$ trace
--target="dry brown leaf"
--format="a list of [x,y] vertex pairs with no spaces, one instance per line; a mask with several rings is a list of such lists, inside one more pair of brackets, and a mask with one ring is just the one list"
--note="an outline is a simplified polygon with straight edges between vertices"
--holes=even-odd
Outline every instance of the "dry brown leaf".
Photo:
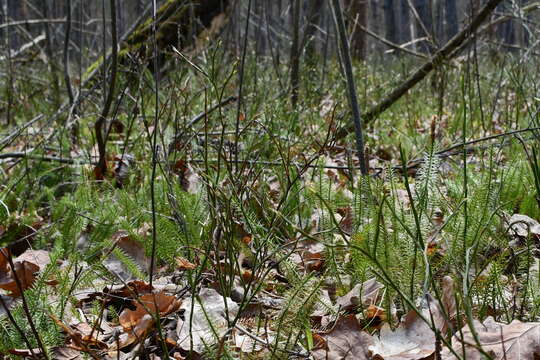
[[228,326],[228,321],[236,316],[239,309],[238,305],[229,298],[221,295],[212,289],[205,288],[200,291],[199,296],[194,299],[190,298],[185,299],[182,304],[181,309],[185,311],[182,319],[178,321],[176,332],[178,337],[178,346],[185,351],[193,351],[200,354],[205,350],[207,346],[214,344],[227,332]]
[[7,352],[14,355],[23,357],[32,358],[32,353],[38,357],[42,354],[41,349],[37,348],[31,350],[27,349],[18,349],[14,348],[16,349],[9,349]]
[[124,309],[119,316],[119,322],[126,332],[138,326],[138,324],[146,314],[155,315],[157,311],[161,316],[165,316],[177,310],[180,306],[181,302],[174,296],[161,292],[159,293],[142,295],[136,303],[135,310]]
[[318,333],[316,337],[317,347],[312,353],[313,359],[318,360],[366,360],[370,359],[368,348],[372,343],[372,337],[367,333],[363,331],[354,315],[347,315],[349,316],[340,317],[336,322],[335,326],[329,331],[325,333]]
[[[21,295],[21,291],[23,291],[31,287],[36,280],[35,273],[39,271],[39,266],[33,263],[27,261],[23,261],[14,263],[14,269],[10,269],[9,272],[0,274],[0,288],[10,292],[8,295],[12,297],[17,297]],[[15,278],[16,276],[19,281],[20,285],[20,290]]]
[[184,191],[196,194],[201,185],[201,178],[194,170],[184,159],[179,159],[173,166],[173,172],[179,177],[179,181]]
[[120,249],[127,255],[139,266],[140,270],[145,271],[149,270],[150,262],[150,258],[146,256],[144,247],[142,243],[132,238],[126,230],[120,230],[112,235],[112,239],[115,243],[118,248]]
[[515,237],[522,238],[526,238],[527,236],[531,236],[534,238],[540,238],[540,223],[533,219],[528,216],[519,214],[513,214],[506,222],[507,227],[508,226],[510,235]]
[[[59,327],[66,333],[67,337],[70,341],[74,348],[86,352],[91,352],[90,348],[105,349],[109,348],[104,342],[97,339],[93,336],[97,336],[97,331],[92,331],[90,326],[86,324],[90,330],[89,332],[83,333],[78,330],[71,327],[65,324],[55,316],[51,314],[50,316]],[[79,327],[83,328],[82,326]]]
[[353,212],[351,206],[347,206],[349,207],[338,208],[337,211],[342,217],[341,221],[340,221],[339,225],[342,231],[348,235],[351,235],[353,231],[354,223],[354,217]]
[[181,271],[188,270],[192,270],[196,268],[196,265],[192,263],[188,260],[182,257],[178,257],[175,259],[177,264],[177,269]]
[[296,264],[298,268],[307,272],[316,271],[321,271],[325,264],[325,245],[319,242],[311,240],[303,240],[298,242],[297,246],[297,250],[291,255],[290,260]]
[[153,328],[154,322],[153,317],[149,314],[145,314],[140,318],[135,327],[131,328],[127,332],[120,335],[117,346],[117,349],[113,346],[112,350],[121,349],[133,344],[138,343],[144,340],[149,332]]
[[342,310],[348,311],[352,311],[357,308],[361,304],[367,306],[374,304],[377,300],[379,292],[382,287],[381,283],[377,282],[375,278],[368,280],[363,283],[355,285],[346,295],[337,298],[336,303]]
[[[540,358],[540,322],[534,322],[525,323],[515,320],[509,324],[498,323],[491,317],[489,317],[482,323],[476,320],[472,322],[481,347],[484,352],[490,355],[493,360],[509,360],[513,359],[528,360],[535,360]],[[467,360],[479,360],[484,358],[479,349],[468,324],[452,338],[453,350],[462,357],[465,351]],[[441,355],[443,360],[457,360],[458,358],[453,355],[449,349],[445,348]],[[460,333],[464,334],[462,339]]]
[[[9,296],[13,297],[17,297],[21,295],[21,290],[23,291],[31,287],[36,279],[35,273],[45,268],[50,262],[50,257],[48,252],[43,250],[27,250],[17,258],[13,259],[14,269],[11,269],[9,262],[5,255],[9,255],[9,251],[5,247],[0,255],[0,288],[10,292]],[[21,289],[17,286],[16,278],[19,280]]]
[[442,280],[442,292],[441,305],[445,311],[449,319],[445,319],[445,323],[441,331],[444,335],[448,329],[452,327],[452,322],[455,318],[457,314],[457,310],[455,298],[454,281],[450,276],[444,276]]
[[375,305],[369,305],[365,311],[364,310],[364,314],[365,318],[369,321],[369,326],[372,327],[377,328],[377,329],[381,327],[383,322],[387,321],[387,316],[386,311],[385,309]]
[[[435,351],[436,338],[435,334],[429,325],[414,311],[410,311],[396,330],[392,331],[389,325],[385,324],[382,328],[378,337],[374,337],[374,342],[370,349],[372,356],[378,360],[398,360],[409,359],[418,360],[427,358],[433,355]],[[424,309],[422,313],[425,319],[429,321],[433,317],[434,325],[439,331],[444,323],[444,318],[435,302],[429,296],[430,309]]]
[[52,349],[51,350],[51,354],[55,360],[81,360],[85,359],[85,358],[81,352],[75,349],[69,347],[63,346],[59,347],[56,347]]
[[7,273],[9,270],[9,264],[8,257],[12,256],[8,248],[1,248],[0,251],[0,274]]
[[44,269],[50,262],[50,255],[48,251],[42,250],[26,250],[25,252],[14,259],[14,262],[18,262],[27,261],[36,265],[39,267],[40,271]]

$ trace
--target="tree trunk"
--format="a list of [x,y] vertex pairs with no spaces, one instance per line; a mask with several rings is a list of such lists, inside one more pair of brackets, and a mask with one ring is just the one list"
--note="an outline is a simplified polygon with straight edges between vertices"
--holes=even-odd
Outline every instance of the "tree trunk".
[[363,32],[359,26],[355,26],[356,21],[361,26],[367,28],[367,15],[368,5],[367,0],[346,0],[346,6],[348,10],[349,18],[349,25],[351,36],[351,46],[350,48],[352,56],[358,59],[365,59],[366,55],[366,36],[364,30]]
[[300,78],[300,28],[300,0],[292,0],[291,6],[292,8],[291,17],[292,15],[292,29],[293,27],[292,41],[290,55],[290,61],[291,73],[290,77],[291,93],[291,103],[295,110],[298,101],[299,85],[300,81],[299,76]]
[[324,4],[324,0],[310,0],[309,14],[307,19],[308,23],[303,37],[302,44],[302,48],[305,48],[306,54],[306,61],[313,61],[315,54],[315,35],[317,30],[317,26],[319,25],[322,13],[322,9]]
[[[433,24],[431,11],[430,0],[414,0],[413,4],[419,16],[419,21],[416,22],[416,28],[417,38],[430,37],[433,31]],[[418,43],[419,47],[422,51],[431,53],[433,49],[428,40],[425,40]]]
[[[169,53],[172,46],[183,49],[196,45],[197,37],[206,29],[212,31],[214,19],[218,19],[219,14],[223,16],[231,0],[167,0],[157,11],[156,41],[159,53],[159,65],[163,65],[166,59],[165,53]],[[152,63],[153,50],[152,18],[150,14],[147,19],[139,25],[121,42],[118,57],[118,64],[129,64],[129,56],[136,56],[148,63]],[[103,60],[101,58],[87,69],[85,80],[93,77],[102,65]]]
[[446,0],[445,3],[446,30],[446,41],[451,38],[458,33],[458,27],[457,4],[457,0]]
[[386,39],[394,43],[398,43],[396,19],[394,10],[395,0],[384,0],[383,8],[384,8],[385,31],[385,35]]
[[408,0],[398,0],[399,4],[400,23],[399,26],[400,31],[399,42],[403,44],[408,42],[411,40],[410,17],[410,11],[408,3]]

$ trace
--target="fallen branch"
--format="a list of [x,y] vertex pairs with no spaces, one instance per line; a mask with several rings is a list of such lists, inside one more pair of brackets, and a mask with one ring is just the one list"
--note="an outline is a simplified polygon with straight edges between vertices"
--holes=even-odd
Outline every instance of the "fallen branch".
[[[18,50],[11,53],[10,57],[13,59],[21,55],[27,50],[37,45],[41,42],[43,42],[46,38],[45,34],[40,34],[40,35],[28,42],[22,45]],[[1,58],[0,56],[0,61],[3,61],[7,59],[7,56],[2,56]]]
[[[500,134],[496,134],[452,145],[435,153],[438,156],[444,158],[463,153],[462,147],[472,145],[487,141],[528,132],[540,131],[540,127],[534,127],[524,129],[514,130]],[[10,159],[25,158],[33,160],[52,162],[56,162],[74,165],[96,165],[97,161],[90,161],[85,159],[63,158],[53,156],[41,155],[36,155],[26,152],[13,152],[0,154],[0,159]],[[297,162],[290,162],[286,165],[300,167],[341,170],[360,169],[358,166],[322,165],[305,164]],[[240,159],[236,161],[230,159],[226,162],[255,165],[278,166],[282,166],[285,164],[281,161],[270,161],[258,160]],[[224,161],[217,159],[201,159],[191,158],[186,160],[189,163],[216,163]],[[422,156],[408,161],[406,168],[411,169],[417,167],[425,160]],[[399,171],[403,169],[402,165],[392,167],[394,170]],[[466,152],[473,152],[476,148],[467,148]],[[381,168],[372,168],[372,170],[384,170]]]
[[[511,131],[499,134],[492,135],[481,138],[475,139],[462,143],[455,144],[442,150],[436,152],[435,154],[441,157],[446,157],[458,154],[462,154],[463,152],[462,148],[465,146],[473,145],[478,143],[509,136],[515,135],[526,132],[530,132],[539,131],[540,127],[536,127],[532,128],[528,128],[516,130]],[[420,157],[409,161],[407,165],[407,169],[410,169],[416,167],[424,161],[424,157]],[[473,149],[466,149],[467,151],[471,151]]]
[[[196,124],[213,112],[218,109],[231,103],[235,102],[238,98],[235,96],[230,96],[220,102],[214,105],[207,110],[203,111],[193,118],[188,122],[186,128],[189,129]],[[172,152],[176,148],[181,145],[183,140],[184,132],[177,134],[171,143],[170,142],[169,148],[169,152]]]
[[[455,50],[460,49],[463,43],[472,37],[473,34],[502,0],[489,0],[479,12],[469,25],[447,42],[446,45],[436,52],[430,59],[419,68],[407,79],[401,84],[395,88],[377,104],[369,109],[363,116],[364,123],[370,122],[396,102],[412,88],[421,81],[433,70],[451,56],[456,54]],[[335,135],[335,139],[340,139],[346,136],[354,130],[354,125],[349,125],[338,130]]]
[[62,158],[53,156],[43,155],[37,155],[31,154],[27,152],[12,152],[10,153],[4,153],[0,154],[0,159],[20,159],[22,158],[34,160],[50,162],[57,162],[66,164],[79,165],[88,164],[97,165],[99,162],[93,162],[89,161],[70,158]]

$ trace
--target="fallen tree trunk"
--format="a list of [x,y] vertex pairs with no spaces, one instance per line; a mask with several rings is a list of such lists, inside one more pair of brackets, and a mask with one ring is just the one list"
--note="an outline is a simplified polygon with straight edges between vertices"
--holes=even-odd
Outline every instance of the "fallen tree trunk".
[[[224,22],[225,13],[231,0],[168,0],[157,9],[156,18],[156,33],[155,37],[159,53],[159,62],[162,66],[166,59],[165,55],[173,45],[179,49],[183,49],[196,46],[198,38],[204,34],[211,36],[216,33]],[[118,55],[118,63],[122,65],[129,65],[129,57],[134,56],[146,63],[150,63],[153,56],[153,22],[151,12],[147,11],[142,16],[128,32],[120,39]],[[93,78],[98,74],[104,63],[102,56],[87,69],[84,78],[87,86],[93,82]],[[105,64],[110,59],[108,54]]]
[[[401,84],[395,88],[378,103],[370,108],[362,117],[363,123],[366,124],[373,120],[397,101],[412,88],[421,81],[433,70],[445,61],[459,53],[458,49],[461,49],[471,41],[475,32],[502,0],[488,0],[487,2],[472,21],[459,33],[451,39],[426,62]],[[334,139],[339,139],[343,138],[354,131],[354,125],[350,124],[337,130]]]

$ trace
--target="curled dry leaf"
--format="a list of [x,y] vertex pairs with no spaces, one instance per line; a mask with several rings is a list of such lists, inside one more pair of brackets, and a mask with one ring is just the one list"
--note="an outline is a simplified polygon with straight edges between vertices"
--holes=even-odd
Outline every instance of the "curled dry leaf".
[[85,352],[91,352],[91,348],[103,349],[107,349],[108,347],[105,343],[95,338],[94,335],[97,335],[97,331],[90,330],[89,332],[84,330],[82,332],[67,325],[53,315],[51,314],[50,316],[54,321],[66,334],[70,342],[72,347]]
[[135,343],[138,343],[145,339],[148,334],[153,328],[155,322],[154,315],[159,312],[159,316],[165,316],[177,310],[180,306],[181,302],[174,296],[162,292],[158,293],[145,294],[139,297],[134,310],[124,309],[119,317],[119,321],[124,331],[119,337],[118,342],[113,346],[111,350],[122,349]]
[[387,320],[387,316],[386,311],[385,309],[375,305],[369,305],[364,312],[364,316],[368,321],[369,327],[379,329],[382,325]]
[[339,224],[339,225],[341,229],[345,234],[350,235],[353,233],[354,227],[354,218],[353,211],[350,205],[349,207],[338,208],[337,210],[338,214],[342,216],[342,218]]
[[118,343],[116,344],[117,348],[114,345],[111,350],[122,349],[132,344],[140,342],[145,339],[150,330],[153,328],[154,322],[153,317],[149,314],[145,314],[139,320],[135,326],[119,336]]
[[[21,292],[31,287],[36,279],[35,275],[39,270],[39,266],[27,261],[14,263],[14,269],[10,269],[7,273],[0,274],[0,288],[1,288],[9,292],[9,296],[13,297],[17,297],[21,295]],[[17,278],[20,285],[20,289],[15,279]]]
[[184,159],[179,159],[181,160],[177,160],[173,166],[173,171],[179,178],[179,182],[182,187],[184,191],[192,193],[197,193],[201,185],[201,178],[194,170]]
[[336,300],[336,304],[343,310],[348,311],[353,311],[360,305],[368,306],[376,303],[379,293],[380,289],[382,289],[382,284],[375,280],[375,277],[360,284],[355,285],[346,295],[340,297]]
[[[480,347],[484,352],[490,355],[492,360],[508,360],[512,359],[529,360],[535,360],[540,358],[540,322],[535,322],[525,323],[515,320],[509,324],[497,323],[492,317],[488,317],[483,324],[476,320],[472,322],[479,344],[475,340],[473,334],[469,325],[465,326],[461,331],[456,333],[452,339],[453,349],[461,358],[465,352],[466,360],[478,360],[486,358],[478,349]],[[458,358],[446,347],[441,355],[443,360],[457,360]]]
[[[143,244],[139,241],[130,236],[128,232],[124,230],[119,230],[112,235],[112,239],[116,247],[120,249],[134,261],[143,272],[148,270],[151,262],[149,257],[145,255],[145,250]],[[118,262],[123,266],[120,261],[115,259]]]
[[128,331],[137,326],[137,325],[146,314],[155,315],[158,311],[161,316],[165,316],[177,310],[180,306],[181,302],[174,296],[161,292],[159,293],[142,295],[136,302],[135,310],[124,309],[119,316],[119,321],[124,330]]
[[311,353],[315,360],[366,360],[370,359],[368,348],[372,343],[372,337],[361,329],[357,319],[354,315],[349,315],[338,318],[334,326],[330,331],[323,333],[317,333],[315,337],[317,348]]
[[530,236],[536,239],[540,239],[540,223],[533,219],[528,216],[519,214],[514,214],[506,221],[506,225],[509,229],[509,234],[514,237],[523,238]]
[[[17,297],[21,295],[21,292],[31,287],[36,279],[35,274],[39,271],[44,269],[50,262],[49,253],[43,250],[28,250],[13,260],[14,269],[13,270],[9,264],[8,258],[10,255],[9,249],[3,248],[0,254],[0,288],[9,292],[9,296],[13,297]],[[19,287],[16,280],[19,280],[20,288]]]
[[177,257],[175,260],[177,265],[177,269],[181,271],[188,270],[192,270],[196,268],[196,265],[192,263],[188,260],[182,257]]
[[325,262],[325,248],[324,244],[315,241],[309,240],[305,240],[298,242],[297,249],[291,256],[290,258],[298,267],[298,268],[307,272],[316,271],[320,271],[323,269]]

